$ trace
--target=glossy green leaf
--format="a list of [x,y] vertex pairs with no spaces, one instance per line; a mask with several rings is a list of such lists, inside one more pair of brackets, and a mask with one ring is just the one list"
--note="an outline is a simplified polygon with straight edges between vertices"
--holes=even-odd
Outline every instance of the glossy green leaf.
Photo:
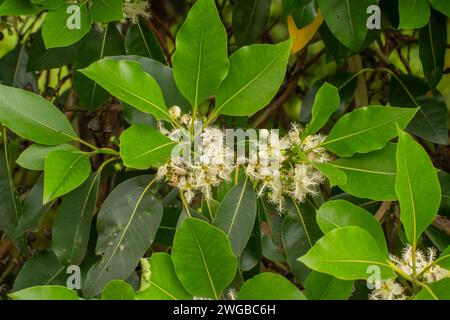
[[362,228],[370,234],[377,243],[379,247],[383,252],[387,252],[386,240],[382,229],[378,221],[374,217],[374,216],[362,208],[344,200],[334,200],[324,203],[317,212],[317,222],[323,232],[327,233],[337,228],[349,226],[354,226]]
[[435,87],[440,81],[443,75],[445,64],[445,58],[447,46],[447,17],[437,12],[433,12],[427,25],[419,31],[419,37],[420,58],[423,68],[426,77],[431,86]]
[[0,85],[0,121],[17,134],[26,139],[45,145],[59,145],[74,139],[76,135],[73,129],[65,116],[53,105],[42,97],[28,91]]
[[315,208],[308,201],[302,204],[299,204],[290,199],[289,199],[285,210],[287,215],[284,220],[282,227],[282,234],[283,246],[287,257],[287,261],[291,269],[293,274],[303,285],[310,271],[306,266],[298,261],[298,257],[304,255],[313,247],[316,242],[322,235],[315,218]]
[[91,13],[92,17],[95,22],[104,23],[115,21],[124,20],[124,15],[122,12],[122,0],[96,0],[92,5],[91,9]]
[[441,198],[441,191],[439,181],[434,167],[426,152],[413,138],[403,131],[399,131],[399,141],[397,151],[397,174],[395,187],[400,203],[400,219],[404,226],[407,238],[414,247],[421,235],[428,227],[434,219],[439,209]]
[[239,268],[244,271],[249,271],[256,267],[261,262],[262,256],[262,246],[260,224],[259,217],[256,215],[255,224],[249,240],[246,245],[246,246],[240,256],[239,263]]
[[394,273],[387,263],[388,258],[388,254],[379,248],[378,244],[368,232],[358,227],[347,227],[334,229],[321,238],[307,254],[299,258],[299,260],[313,270],[331,275],[339,279],[346,280],[350,280],[367,279],[371,274],[367,269],[371,266],[378,266],[380,269],[380,276],[384,279],[388,279],[394,277]]
[[177,143],[158,131],[145,125],[134,125],[123,132],[120,138],[120,155],[124,162],[125,166],[137,169],[147,169],[151,167],[156,167],[160,166],[170,159],[172,154],[172,150]]
[[424,27],[428,23],[430,16],[430,11],[429,2],[426,0],[399,0],[399,5],[400,23],[399,28],[404,29],[415,29]]
[[33,35],[32,42],[29,52],[29,57],[27,66],[27,70],[37,71],[48,70],[61,67],[69,64],[73,62],[81,45],[81,40],[71,45],[66,47],[54,48],[46,49],[42,36],[42,32],[40,31]]
[[151,29],[149,28],[144,20],[140,19],[137,24],[132,24],[129,28],[126,34],[125,39],[125,45],[126,51],[128,55],[135,55],[150,58],[165,64],[166,60],[162,49],[159,43],[157,38]]
[[167,105],[169,106],[178,105],[183,111],[187,113],[190,109],[189,103],[181,94],[176,86],[173,75],[173,72],[171,68],[155,60],[144,57],[136,56],[116,56],[109,59],[128,60],[134,61],[140,63],[144,71],[153,77],[157,82],[160,87]]
[[241,48],[230,57],[230,69],[227,77],[220,87],[216,99],[216,106],[213,112],[214,115],[247,116],[251,115],[258,111],[267,105],[275,95],[281,85],[284,78],[291,47],[291,40],[274,45],[269,45],[265,44],[257,45],[253,45]]
[[33,72],[28,72],[27,67],[29,60],[28,50],[26,45],[18,45],[15,49],[10,52],[0,59],[0,68],[2,71],[0,74],[0,84],[21,88],[31,89],[35,90],[37,86],[36,77]]
[[136,297],[137,300],[191,300],[192,296],[183,287],[175,272],[174,265],[169,254],[165,253],[153,253],[151,257],[148,261],[149,265],[148,273],[143,273],[143,276],[147,284],[144,290],[137,292]]
[[326,163],[313,163],[314,167],[325,175],[329,181],[331,187],[338,185],[346,185],[347,183],[347,176],[344,170],[342,170],[332,164]]
[[29,170],[42,171],[44,170],[45,159],[47,158],[48,154],[52,152],[57,150],[70,151],[75,151],[78,149],[73,146],[68,144],[64,144],[53,146],[48,146],[37,144],[33,144],[23,151],[20,155],[16,162],[20,166]]
[[40,10],[40,8],[32,3],[30,0],[4,0],[0,7],[0,16],[13,16],[32,15],[37,14]]
[[239,300],[306,300],[304,294],[293,284],[285,278],[283,276],[273,273],[266,272],[258,275],[246,281],[240,290],[238,297]]
[[19,223],[15,232],[17,236],[21,236],[26,232],[31,230],[35,230],[38,228],[40,219],[49,211],[53,204],[53,201],[43,205],[44,181],[44,177],[45,176],[41,175],[31,190],[27,195],[23,204],[22,214],[20,218]]
[[97,221],[98,238],[96,248],[96,254],[101,258],[88,270],[83,291],[85,296],[90,297],[98,295],[103,289],[106,284],[115,279],[127,279],[135,269],[143,255],[152,243],[161,220],[163,209],[161,201],[151,190],[151,185],[152,176],[144,175],[127,180],[116,187],[108,196],[100,210]]
[[227,35],[218,13],[214,0],[198,0],[194,5],[190,11],[187,18],[177,34],[176,43],[176,50],[173,61],[174,71],[174,77],[178,87],[181,92],[190,102],[194,109],[202,102],[210,96],[215,94],[221,83],[224,79],[227,73],[229,65],[228,60],[227,39]]
[[28,259],[25,263],[15,281],[13,291],[14,292],[35,286],[44,285],[66,285],[66,281],[68,276],[66,273],[66,267],[61,264],[53,252],[49,251],[43,251]]
[[317,2],[327,24],[329,28],[337,39],[346,46],[354,51],[358,51],[363,45],[368,32],[367,23],[368,16],[367,9],[369,6],[378,4],[378,0],[348,0],[344,1],[340,0],[318,0]]
[[446,269],[450,270],[450,246],[448,246],[441,254],[437,260],[437,264]]
[[259,202],[259,214],[261,222],[261,236],[263,255],[269,259],[273,261],[280,262],[284,262],[286,258],[283,248],[282,237],[282,231],[283,217],[279,213],[275,207],[271,204],[261,199]]
[[66,194],[80,186],[89,176],[91,169],[89,158],[87,154],[79,151],[72,152],[70,151],[57,150],[50,153],[45,160],[44,177],[44,204],[45,204],[61,196]]
[[305,285],[306,289],[306,296],[308,300],[347,300],[352,293],[353,289],[353,281],[345,280],[341,280],[334,277],[330,275],[314,271],[309,274]]
[[18,291],[14,293],[9,294],[9,297],[14,300],[79,300],[77,293],[73,290],[60,286],[36,286]]
[[388,143],[383,149],[364,154],[357,154],[350,158],[342,158],[329,163],[333,166],[345,172],[346,176],[346,184],[339,184],[339,187],[346,192],[357,197],[373,199],[378,201],[397,200],[397,196],[395,192],[396,162],[396,144]]
[[129,284],[121,280],[113,280],[106,285],[101,295],[101,300],[135,300],[135,293],[133,287]]
[[379,106],[372,106],[368,107],[360,108],[343,116],[335,125],[325,141],[322,145],[332,152],[342,157],[349,157],[356,153],[366,153],[372,151],[381,149],[392,139],[397,136],[397,125],[401,128],[405,128],[412,119],[417,111],[417,109],[405,108],[399,108]]
[[450,300],[450,278],[446,278],[436,282],[427,285],[415,296],[415,300]]
[[448,119],[447,115],[448,111],[444,98],[437,90],[431,90],[426,80],[414,76],[406,75],[402,75],[396,78],[392,78],[390,82],[390,103],[395,106],[413,108],[420,108],[413,119],[407,127],[407,131],[412,133],[417,136],[425,139],[431,142],[446,145],[448,144]]
[[213,224],[220,229],[225,232],[230,241],[235,256],[239,256],[244,249],[252,233],[257,211],[257,202],[256,195],[250,181],[247,179],[240,183],[228,192],[218,208]]
[[239,47],[256,42],[264,30],[269,19],[270,12],[271,0],[237,0],[234,6],[233,10],[232,25],[237,44]]
[[313,134],[320,130],[324,126],[331,116],[338,108],[340,104],[340,100],[339,93],[337,88],[327,83],[326,83],[318,90],[312,109],[312,118],[310,122],[307,126],[302,134],[302,137]]
[[439,11],[448,16],[450,16],[450,3],[446,0],[431,0],[431,3],[434,8]]
[[224,289],[231,283],[235,276],[237,265],[237,260],[232,251],[228,238],[224,232],[212,226],[208,223],[197,219],[187,218],[183,222],[180,228],[176,233],[172,249],[172,258],[178,278],[189,293],[195,296],[218,299]]
[[119,61],[111,59],[105,59],[96,62],[87,68],[80,71],[89,78],[96,82],[112,94],[123,101],[144,112],[152,114],[159,120],[164,120],[171,121],[161,90],[156,80],[144,71],[139,63],[132,61]]
[[88,109],[92,110],[101,106],[111,95],[96,83],[77,70],[87,67],[93,63],[106,57],[109,56],[121,55],[125,53],[122,37],[114,23],[109,23],[104,29],[100,31],[94,28],[90,32],[82,42],[73,65],[73,69],[75,70],[73,78],[74,83],[74,87],[82,104]]
[[[91,21],[86,1],[79,6],[69,3],[68,3],[56,10],[48,12],[42,26],[42,35],[46,48],[63,47],[69,46],[79,41],[89,32]],[[79,23],[79,29],[78,26],[78,21]]]
[[101,171],[96,174],[93,174],[82,186],[65,196],[61,205],[58,209],[55,222],[52,231],[52,247],[60,262],[67,265],[79,265],[83,260],[87,249],[90,233],[91,223],[96,210],[97,197],[101,175]]
[[0,230],[4,231],[11,239],[15,239],[15,230],[22,214],[22,209],[19,195],[14,185],[12,178],[12,173],[9,158],[9,151],[7,146],[3,145],[0,151],[0,197],[1,201],[0,210]]

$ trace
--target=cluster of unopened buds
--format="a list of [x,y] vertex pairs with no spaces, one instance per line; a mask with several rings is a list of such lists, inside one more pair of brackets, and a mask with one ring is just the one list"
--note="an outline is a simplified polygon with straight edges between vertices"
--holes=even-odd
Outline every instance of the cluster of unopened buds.
[[[265,196],[282,211],[285,201],[285,197],[290,197],[299,202],[303,202],[307,195],[315,195],[319,189],[320,184],[324,181],[324,176],[314,168],[312,162],[321,163],[330,161],[331,157],[320,145],[326,138],[321,135],[312,135],[301,138],[302,130],[295,124],[285,137],[280,139],[277,130],[260,130],[258,139],[246,142],[252,150],[244,155],[235,155],[234,139],[230,145],[225,130],[212,126],[202,127],[201,121],[196,121],[192,125],[192,115],[182,114],[179,107],[175,106],[169,109],[169,115],[182,126],[169,132],[160,122],[159,128],[162,133],[179,143],[179,147],[170,160],[158,169],[158,177],[167,181],[169,185],[178,188],[189,204],[199,191],[207,199],[212,198],[212,188],[219,186],[222,182],[230,180],[237,166],[243,168],[246,174],[257,187],[257,193],[259,197]],[[193,135],[191,128],[195,128]],[[193,148],[191,142],[195,143]]]
[[[432,283],[441,280],[450,276],[450,271],[441,267],[433,262],[436,260],[436,250],[433,248],[428,248],[427,254],[425,254],[420,250],[416,250],[414,264],[413,261],[413,251],[412,247],[408,245],[403,251],[401,257],[391,256],[390,259],[398,269],[408,276],[413,277],[414,273],[413,269],[415,268],[415,273],[419,278],[418,280],[426,284]],[[408,299],[407,290],[399,283],[392,279],[388,279],[390,280],[382,281],[379,287],[372,291],[369,299],[376,300],[403,300]]]

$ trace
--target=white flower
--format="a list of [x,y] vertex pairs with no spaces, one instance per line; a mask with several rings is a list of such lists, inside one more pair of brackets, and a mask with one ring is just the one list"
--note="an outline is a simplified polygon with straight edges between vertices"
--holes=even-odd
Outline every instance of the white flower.
[[181,110],[180,107],[176,106],[172,106],[168,111],[170,116],[172,119],[176,119],[180,118],[181,114]]
[[390,279],[382,282],[379,288],[373,290],[369,297],[369,299],[374,300],[405,300],[406,298],[404,291],[405,291],[403,287],[398,283],[394,280]]
[[151,15],[148,11],[149,4],[145,1],[137,0],[126,0],[123,4],[123,12],[125,16],[125,18],[130,19],[132,24],[137,24],[139,20],[139,17],[149,18],[152,16]]

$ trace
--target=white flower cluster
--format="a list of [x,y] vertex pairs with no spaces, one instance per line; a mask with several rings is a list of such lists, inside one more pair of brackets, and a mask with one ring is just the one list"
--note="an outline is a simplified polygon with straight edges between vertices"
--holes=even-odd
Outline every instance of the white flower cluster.
[[147,1],[137,0],[126,0],[123,4],[123,11],[125,18],[130,20],[132,24],[137,24],[139,20],[139,17],[149,18],[152,16],[151,15],[148,10],[149,6],[148,2]]
[[229,181],[234,168],[232,165],[228,164],[225,160],[230,151],[225,147],[224,135],[221,129],[212,126],[205,128],[197,138],[194,151],[191,148],[191,141],[188,132],[192,121],[192,117],[188,115],[181,115],[181,110],[176,105],[169,110],[169,114],[183,126],[184,128],[174,130],[170,132],[160,125],[160,131],[167,136],[183,145],[179,153],[164,165],[159,168],[158,173],[158,178],[167,180],[168,184],[179,189],[184,195],[188,203],[192,201],[197,191],[199,191],[209,200],[212,196],[212,188],[218,186],[224,181]]
[[330,161],[331,158],[324,148],[318,146],[324,141],[326,137],[320,134],[307,136],[302,141],[301,136],[302,130],[298,127],[294,125],[287,135],[279,141],[277,133],[266,130],[262,130],[260,134],[261,136],[258,142],[258,153],[252,156],[258,159],[249,158],[249,163],[246,170],[247,174],[251,179],[259,184],[258,196],[266,195],[271,202],[278,206],[280,213],[283,209],[286,195],[299,202],[303,202],[307,195],[313,195],[317,194],[320,185],[324,180],[323,174],[314,168],[310,162],[317,162],[321,163]]
[[[420,275],[419,281],[426,283],[430,283],[438,281],[448,277],[450,277],[450,271],[443,268],[433,263],[436,258],[436,250],[433,248],[428,248],[427,254],[424,254],[421,250],[416,250],[415,261],[416,275]],[[370,296],[370,299],[375,300],[402,300],[406,299],[405,290],[401,285],[394,280],[392,279],[382,282],[381,286],[373,291]],[[413,251],[412,247],[408,245],[403,251],[401,257],[391,256],[390,259],[396,266],[399,269],[407,275],[413,277]]]
[[169,109],[169,115],[183,127],[169,131],[160,124],[160,131],[186,147],[158,170],[158,177],[167,181],[171,186],[176,187],[182,192],[189,203],[199,190],[207,199],[212,197],[212,188],[218,186],[225,181],[229,181],[233,171],[236,167],[236,162],[243,167],[247,175],[258,187],[258,197],[265,196],[282,211],[285,203],[285,196],[291,197],[298,202],[304,202],[306,195],[313,195],[317,193],[320,185],[324,180],[323,174],[314,168],[312,162],[321,163],[330,161],[331,157],[320,145],[326,138],[321,135],[311,135],[301,139],[302,131],[299,127],[293,126],[286,136],[279,140],[278,130],[259,130],[259,138],[247,140],[250,144],[248,154],[234,154],[234,139],[229,146],[225,131],[213,126],[202,128],[200,120],[194,123],[194,139],[190,135],[189,130],[192,126],[192,116],[181,113],[180,107],[174,106]]

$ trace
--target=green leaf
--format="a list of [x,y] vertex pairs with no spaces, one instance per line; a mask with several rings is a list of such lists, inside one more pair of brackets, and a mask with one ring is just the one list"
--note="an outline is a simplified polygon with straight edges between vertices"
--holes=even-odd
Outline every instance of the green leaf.
[[172,249],[172,258],[176,272],[181,282],[188,292],[194,296],[212,298],[217,300],[223,291],[233,280],[236,274],[237,260],[232,251],[231,246],[225,233],[206,222],[197,219],[189,218],[185,218],[180,228],[176,233]]
[[78,151],[74,152],[59,150],[50,153],[45,160],[44,179],[44,204],[45,204],[79,187],[88,177],[91,171],[91,167],[88,154]]
[[406,75],[392,78],[390,82],[390,104],[397,106],[411,108],[420,107],[419,112],[417,112],[414,118],[407,127],[407,131],[412,133],[417,136],[427,140],[431,142],[446,145],[448,144],[448,110],[443,96],[436,90],[431,90],[427,82],[423,79],[414,76]]
[[450,246],[448,246],[441,254],[439,258],[437,259],[436,263],[442,267],[450,270]]
[[78,265],[82,262],[86,252],[90,235],[91,223],[95,213],[99,186],[101,175],[101,171],[96,174],[91,176],[82,186],[68,194],[64,199],[61,205],[58,209],[55,222],[52,231],[52,247],[60,262],[67,265]]
[[439,11],[448,16],[450,16],[450,3],[446,0],[431,0],[431,3],[434,8]]
[[20,218],[19,223],[15,232],[16,236],[20,236],[28,231],[37,229],[39,225],[40,219],[49,211],[53,204],[53,202],[50,202],[44,205],[43,204],[44,182],[44,177],[45,176],[41,175],[31,190],[27,195],[24,202],[23,207],[22,214]]
[[0,203],[1,201],[0,210],[0,230],[4,231],[9,238],[14,239],[15,237],[15,230],[22,214],[22,209],[19,195],[14,185],[12,178],[12,173],[10,165],[8,146],[4,144],[2,150],[0,150]]
[[259,218],[260,217],[256,216],[255,223],[250,238],[245,247],[240,257],[239,262],[239,268],[244,271],[249,271],[256,267],[256,266],[260,264],[262,257],[262,246],[260,224]]
[[123,132],[120,138],[120,154],[126,167],[144,170],[152,167],[156,167],[160,166],[170,159],[172,154],[172,150],[177,143],[158,131],[145,125],[134,125]]
[[57,150],[70,151],[75,151],[78,149],[73,146],[68,144],[64,144],[53,146],[48,146],[37,144],[32,144],[31,146],[24,150],[16,161],[17,164],[24,168],[29,170],[40,171],[44,171],[45,160],[49,153]]
[[387,263],[388,258],[388,254],[382,250],[372,236],[366,231],[358,227],[350,227],[338,228],[331,231],[321,238],[307,254],[299,258],[299,260],[313,270],[331,275],[339,279],[346,280],[351,280],[366,279],[371,275],[368,271],[368,267],[377,265],[380,269],[380,276],[384,279],[393,278],[395,275]]
[[331,187],[338,185],[346,185],[347,183],[347,178],[346,173],[342,170],[331,164],[327,163],[313,163],[314,167],[325,175],[329,181]]
[[2,71],[0,74],[0,84],[21,88],[32,88],[34,91],[37,86],[36,77],[33,72],[27,72],[27,66],[29,59],[26,45],[18,45],[16,48],[1,58],[0,63],[0,68]]
[[183,97],[176,86],[173,76],[172,69],[161,63],[155,60],[150,59],[145,57],[133,56],[116,56],[109,59],[128,60],[134,61],[140,63],[144,71],[154,78],[157,82],[160,87],[167,105],[169,106],[178,105],[186,114],[190,109],[189,102]]
[[445,58],[447,46],[447,17],[437,12],[433,11],[429,23],[423,28],[419,31],[419,40],[420,58],[426,78],[432,87],[435,87],[440,81],[443,75],[445,64]]
[[308,300],[347,300],[352,293],[353,289],[353,281],[341,280],[327,274],[322,273],[314,271],[309,274],[305,285],[306,289],[306,296]]
[[267,272],[258,275],[245,282],[240,290],[238,296],[238,300],[306,300],[306,299],[302,292],[293,284],[281,275]]
[[158,61],[165,65],[166,59],[163,51],[160,45],[156,36],[143,19],[139,19],[138,23],[131,25],[128,30],[125,37],[125,45],[126,51],[128,55],[135,55],[150,58]]
[[415,300],[450,300],[450,278],[446,278],[436,282],[425,285],[425,287],[415,296]]
[[97,0],[92,4],[91,13],[92,17],[95,22],[104,23],[114,21],[118,21],[124,19],[124,15],[122,12],[122,0]]
[[371,106],[357,109],[354,111],[343,116],[335,125],[325,141],[322,145],[335,154],[342,157],[349,157],[356,153],[365,153],[383,148],[387,142],[397,136],[397,125],[403,129],[412,119],[417,111],[417,109],[405,108],[399,108],[379,106]]
[[187,98],[195,110],[199,104],[210,96],[215,94],[221,83],[224,79],[227,73],[229,65],[228,60],[227,39],[227,35],[218,13],[214,0],[198,0],[194,5],[190,11],[187,18],[181,27],[177,34],[176,43],[176,51],[173,59],[174,77],[177,85],[182,94]]
[[6,86],[0,85],[0,121],[6,126],[23,138],[45,145],[57,145],[62,144],[76,138],[76,134],[65,116],[52,104],[40,96],[27,91]]
[[59,8],[64,5],[67,1],[65,0],[30,0],[35,4],[36,4],[40,6],[44,9],[53,10],[55,10]]
[[14,283],[13,292],[40,285],[66,285],[66,277],[67,279],[66,268],[58,260],[54,253],[50,251],[43,251],[32,257],[27,260],[21,269]]
[[54,48],[46,49],[42,36],[42,30],[33,35],[33,41],[30,48],[29,53],[29,57],[27,66],[27,70],[37,71],[48,70],[61,67],[72,63],[76,56],[81,44],[81,40],[69,46],[65,47],[58,48]]
[[269,259],[276,262],[285,262],[286,258],[283,248],[282,237],[282,231],[283,217],[279,214],[278,209],[275,209],[273,205],[261,199],[259,202],[259,214],[261,221],[261,236],[263,255]]
[[135,300],[135,293],[133,287],[129,284],[121,280],[113,280],[106,285],[101,295],[101,300]]
[[256,195],[249,180],[247,179],[240,183],[228,192],[218,208],[213,224],[220,229],[225,232],[229,239],[235,256],[239,256],[244,249],[251,235],[255,221],[257,210],[257,202]]
[[87,109],[92,110],[101,106],[110,96],[110,94],[96,83],[88,78],[78,70],[88,66],[97,61],[109,56],[121,55],[125,53],[122,37],[115,24],[109,23],[104,29],[100,31],[95,28],[93,28],[82,42],[73,65],[74,73],[73,80],[76,91],[81,102]]
[[248,116],[253,114],[267,105],[276,94],[284,78],[286,70],[292,42],[289,40],[275,45],[259,44],[241,48],[230,57],[230,69],[227,77],[220,87],[216,99],[216,106],[213,112],[214,117],[220,114],[234,116]]
[[357,154],[350,158],[342,158],[329,163],[333,166],[345,172],[347,179],[345,184],[339,184],[339,187],[346,192],[360,198],[366,198],[380,201],[397,200],[397,196],[395,192],[396,162],[396,144],[388,143],[383,149],[364,154]]
[[341,200],[335,200],[324,203],[317,212],[317,222],[323,232],[327,233],[337,228],[351,226],[360,227],[369,233],[377,243],[380,249],[384,252],[388,252],[385,237],[382,229],[378,221],[374,217],[374,216],[365,210],[347,201]]
[[302,283],[304,283],[310,271],[304,264],[300,263],[297,259],[308,252],[322,235],[322,234],[315,220],[315,209],[308,200],[304,203],[300,205],[288,198],[287,205],[285,210],[287,215],[282,226],[282,234],[283,246],[287,257],[287,261],[295,277]]
[[324,126],[331,116],[338,108],[340,104],[340,100],[339,93],[337,88],[327,83],[324,83],[317,93],[312,110],[312,118],[310,122],[307,126],[302,134],[303,138],[307,136],[315,133],[321,129]]
[[428,227],[434,219],[439,209],[441,198],[441,191],[437,173],[425,150],[405,132],[399,130],[399,141],[397,151],[397,174],[395,188],[400,204],[400,219],[403,224],[407,238],[414,248],[421,235]]
[[235,35],[236,43],[239,47],[256,42],[264,30],[269,19],[270,13],[271,0],[237,0],[233,8],[232,27]]
[[416,29],[424,27],[428,23],[430,16],[430,9],[429,4],[427,0],[399,0],[399,5],[400,23],[399,28],[404,29]]
[[24,15],[31,16],[37,14],[40,10],[40,8],[32,3],[31,1],[27,0],[5,0],[0,5],[0,16],[20,16]]
[[9,294],[9,297],[14,300],[79,300],[77,293],[73,290],[67,289],[66,287],[58,286],[38,286],[34,287],[28,288],[17,292]]
[[358,52],[363,45],[368,32],[367,23],[367,9],[369,6],[378,4],[378,0],[348,0],[344,1],[340,0],[318,0],[319,7],[329,28],[337,39],[349,48],[356,52]]
[[127,180],[116,187],[105,201],[98,214],[97,223],[98,238],[96,248],[96,254],[101,258],[88,270],[83,291],[86,297],[93,297],[99,294],[107,283],[115,279],[127,279],[135,269],[143,255],[152,243],[161,220],[163,209],[161,201],[150,189],[152,185],[152,176],[144,175]]
[[137,292],[136,297],[137,300],[191,300],[192,296],[183,287],[175,272],[174,265],[169,254],[165,253],[153,253],[151,257],[148,261],[150,268],[147,274],[142,273],[148,286],[144,290]]
[[[48,12],[42,26],[42,34],[46,48],[63,47],[69,46],[79,41],[89,32],[91,21],[86,1],[79,6],[74,6],[74,4],[68,3],[56,10]],[[77,22],[79,22],[79,28],[68,29],[68,25],[75,28]],[[69,7],[74,8],[78,7],[79,9],[72,11],[68,10]],[[70,24],[74,22],[74,27]]]
[[78,70],[85,75],[96,82],[116,97],[129,104],[141,111],[152,114],[156,119],[171,121],[161,90],[155,79],[144,71],[139,63],[132,61],[119,61],[111,59],[104,59],[94,63],[86,69]]

